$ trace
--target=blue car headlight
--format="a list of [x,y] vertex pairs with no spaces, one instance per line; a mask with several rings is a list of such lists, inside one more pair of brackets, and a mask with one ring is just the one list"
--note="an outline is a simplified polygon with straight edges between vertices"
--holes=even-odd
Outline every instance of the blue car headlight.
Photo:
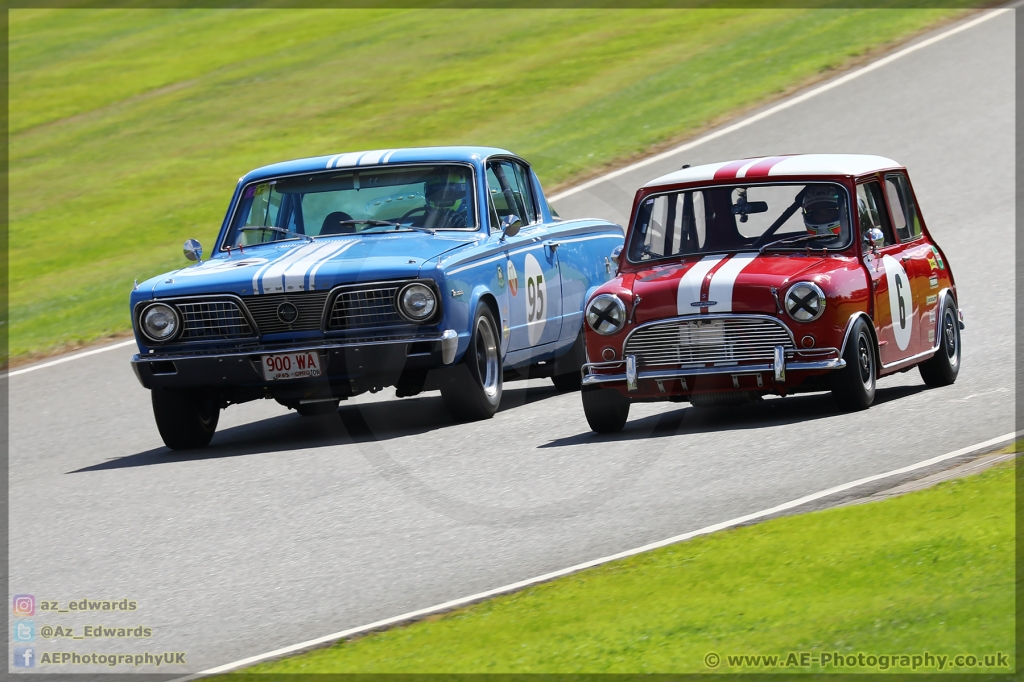
[[414,282],[403,287],[398,294],[398,309],[401,315],[411,322],[422,322],[428,320],[434,313],[437,308],[437,302],[436,297],[432,289],[424,284]]
[[160,342],[165,342],[175,337],[179,331],[181,326],[177,312],[171,306],[161,303],[154,303],[143,310],[140,316],[140,328],[144,336],[153,341]]

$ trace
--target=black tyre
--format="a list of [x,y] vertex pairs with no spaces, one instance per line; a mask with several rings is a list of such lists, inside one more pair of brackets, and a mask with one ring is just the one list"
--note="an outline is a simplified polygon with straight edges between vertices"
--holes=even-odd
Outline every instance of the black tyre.
[[583,329],[581,329],[572,347],[565,353],[554,360],[554,372],[552,380],[557,390],[561,392],[570,392],[580,390],[582,377],[581,372],[582,367],[586,360],[585,338]]
[[630,404],[629,400],[618,391],[614,389],[594,387],[582,389],[582,398],[585,415],[588,423],[592,430],[598,433],[612,433],[621,431],[628,419]]
[[155,389],[151,392],[153,411],[158,429],[166,446],[175,450],[182,450],[202,448],[209,444],[215,432],[219,419],[219,408],[215,396],[197,391],[162,389]]
[[303,417],[314,417],[332,415],[336,414],[340,401],[335,400],[328,401],[300,404],[296,406],[296,412]]
[[874,335],[863,318],[858,318],[847,341],[843,356],[846,365],[843,369],[835,371],[832,376],[832,396],[841,408],[848,411],[864,410],[873,403],[876,387],[876,359]]
[[951,296],[946,296],[941,307],[939,328],[940,340],[940,346],[933,357],[919,365],[919,370],[923,380],[929,387],[939,387],[953,384],[957,377],[960,366],[961,350],[959,321],[957,311]]
[[486,305],[481,304],[474,320],[470,345],[462,361],[451,369],[448,378],[440,386],[442,398],[451,416],[458,421],[475,421],[492,417],[498,409],[502,393],[502,359],[498,331],[492,313]]

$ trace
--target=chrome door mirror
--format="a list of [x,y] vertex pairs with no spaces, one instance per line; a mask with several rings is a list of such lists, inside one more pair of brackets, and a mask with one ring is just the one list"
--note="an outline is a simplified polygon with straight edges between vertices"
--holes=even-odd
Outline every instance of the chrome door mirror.
[[194,239],[190,239],[185,241],[183,248],[184,256],[190,261],[197,262],[201,262],[203,250],[200,242]]
[[866,241],[873,251],[884,245],[884,234],[878,227],[870,229],[868,232]]
[[621,254],[623,249],[623,245],[617,245],[612,251],[609,257],[614,267],[615,273],[613,274],[617,274],[619,267]]
[[522,225],[521,219],[517,215],[512,214],[504,216],[501,220],[502,236],[502,240],[508,237],[513,237],[519,232]]

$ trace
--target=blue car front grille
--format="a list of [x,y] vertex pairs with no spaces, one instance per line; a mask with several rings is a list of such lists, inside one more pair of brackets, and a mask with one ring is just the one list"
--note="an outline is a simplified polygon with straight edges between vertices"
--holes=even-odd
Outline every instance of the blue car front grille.
[[391,282],[366,286],[342,288],[336,295],[328,323],[329,330],[346,330],[408,324],[398,313],[395,306],[395,299],[397,292],[406,282]]
[[[317,331],[321,328],[328,292],[310,292],[260,295],[245,298],[244,302],[255,322],[261,335],[291,331]],[[290,323],[283,321],[279,312],[283,303],[291,303],[297,311],[297,317]]]
[[196,301],[175,302],[175,306],[181,315],[183,327],[179,339],[185,341],[231,339],[251,337],[255,334],[248,320],[235,302],[228,300],[198,300]]

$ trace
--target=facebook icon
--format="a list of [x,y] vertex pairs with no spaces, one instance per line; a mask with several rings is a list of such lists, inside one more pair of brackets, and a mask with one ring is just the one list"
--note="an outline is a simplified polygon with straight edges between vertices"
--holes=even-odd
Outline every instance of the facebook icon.
[[30,668],[34,667],[34,647],[16,647],[14,650],[14,663],[15,667]]

